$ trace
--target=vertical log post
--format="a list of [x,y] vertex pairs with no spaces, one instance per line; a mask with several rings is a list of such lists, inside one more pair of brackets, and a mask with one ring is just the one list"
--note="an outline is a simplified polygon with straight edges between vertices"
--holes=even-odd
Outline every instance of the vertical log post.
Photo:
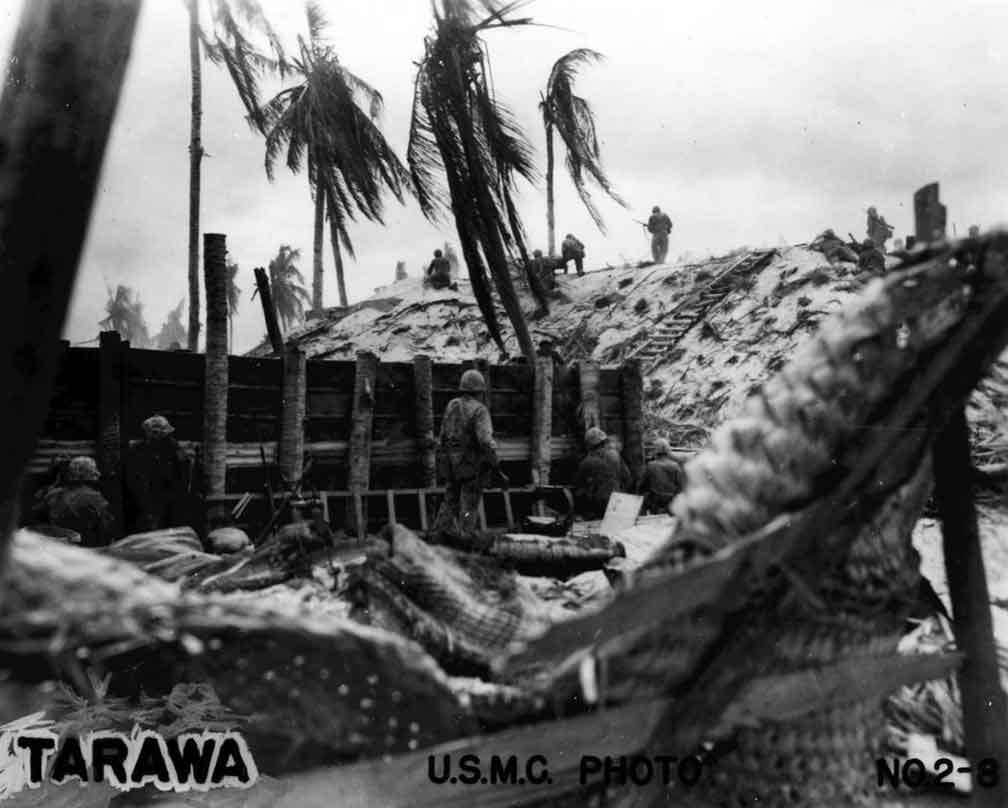
[[[1002,765],[1008,756],[1008,704],[1001,684],[989,595],[976,515],[968,424],[964,405],[954,412],[945,428],[937,437],[934,448],[935,496],[942,524],[943,548],[957,646],[964,654],[964,663],[958,675],[962,697],[965,747],[976,781],[979,762],[988,757]],[[926,242],[945,238],[946,208],[938,202],[938,184],[934,183],[916,191],[914,198],[917,239]],[[974,786],[970,804],[984,808],[1008,805],[1008,778],[1000,777],[992,788]]]
[[630,359],[623,365],[620,379],[623,414],[623,454],[635,483],[640,480],[644,467],[643,408],[643,378],[639,359]]
[[280,437],[278,456],[278,462],[281,473],[288,482],[295,486],[302,478],[304,465],[304,430],[306,414],[306,356],[294,342],[286,346],[283,357],[283,370]]
[[116,527],[122,529],[124,525],[123,502],[123,455],[125,432],[122,422],[123,376],[123,365],[127,346],[115,330],[100,333],[99,340],[99,401],[98,405],[99,427],[97,460],[103,483],[102,487],[109,503]]
[[531,477],[533,486],[544,486],[549,484],[550,476],[552,424],[553,370],[553,360],[548,357],[540,357],[536,362],[533,392],[532,444],[531,459]]
[[947,215],[946,207],[939,200],[939,183],[932,183],[919,189],[914,193],[915,229],[915,242],[926,243],[945,239]]
[[580,438],[583,442],[585,433],[593,427],[601,426],[599,395],[598,391],[600,374],[598,365],[592,361],[583,360],[578,362],[578,371],[580,391],[580,399],[581,433]]
[[349,533],[354,534],[361,539],[365,539],[367,526],[367,511],[365,495],[370,485],[370,472],[373,419],[378,360],[370,351],[357,353],[348,465],[348,486],[351,496],[348,500],[347,524]]
[[268,335],[274,354],[282,355],[284,346],[276,312],[271,293],[269,281],[265,269],[255,267],[254,272],[258,292],[263,310]]
[[206,307],[206,336],[203,445],[204,487],[208,499],[220,497],[226,493],[228,382],[228,361],[227,348],[228,326],[226,248],[225,235],[206,233],[204,237],[204,272]]
[[436,444],[434,426],[432,361],[428,355],[416,355],[414,359],[414,380],[417,441],[420,453],[422,481],[422,488],[432,488],[437,485],[436,472],[436,457],[435,452]]
[[15,526],[21,478],[44,427],[59,363],[59,342],[70,301],[110,131],[116,113],[141,0],[33,0],[22,5],[19,25],[11,46],[0,107],[0,269],[4,292],[0,299],[0,423],[5,425],[4,450],[0,455],[0,573],[4,567],[9,530]]

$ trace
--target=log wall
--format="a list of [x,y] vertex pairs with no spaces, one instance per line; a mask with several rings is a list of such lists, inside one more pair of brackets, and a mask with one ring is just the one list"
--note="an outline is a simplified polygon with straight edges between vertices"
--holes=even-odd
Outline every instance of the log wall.
[[[141,422],[154,413],[165,415],[175,427],[177,438],[185,444],[199,445],[203,433],[205,358],[201,354],[133,349],[124,344],[114,351],[91,348],[66,348],[43,436],[28,472],[42,475],[60,451],[96,455],[103,422],[115,418],[100,390],[118,380],[123,447],[142,438]],[[228,357],[229,396],[227,418],[227,491],[262,491],[265,479],[260,457],[261,444],[273,468],[280,434],[283,371],[281,358]],[[413,363],[378,362],[371,439],[370,488],[424,487],[424,435],[430,424],[417,409],[416,370]],[[305,451],[315,459],[306,482],[323,491],[349,488],[347,469],[354,399],[355,362],[349,361],[308,360],[306,376]],[[534,369],[526,365],[489,365],[490,407],[503,466],[515,485],[531,483]],[[550,482],[570,483],[581,452],[581,379],[576,368],[557,368],[551,398]],[[600,424],[619,446],[627,428],[620,369],[603,369],[598,373],[596,396]],[[439,433],[443,412],[456,393],[462,372],[473,364],[430,364],[434,435]],[[271,467],[274,486],[279,490],[279,478]]]

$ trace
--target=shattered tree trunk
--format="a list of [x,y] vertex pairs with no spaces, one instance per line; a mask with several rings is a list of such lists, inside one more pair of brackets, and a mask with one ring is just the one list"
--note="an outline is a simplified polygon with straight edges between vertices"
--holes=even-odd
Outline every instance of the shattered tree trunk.
[[943,240],[946,236],[946,227],[947,213],[946,208],[939,200],[939,183],[932,183],[919,189],[914,195],[915,227],[915,242],[924,244],[934,241]]
[[280,441],[278,455],[278,459],[281,475],[294,486],[302,479],[304,463],[304,427],[306,415],[306,393],[307,389],[306,356],[294,342],[285,347],[283,358],[283,376]]
[[274,304],[273,304],[270,285],[265,269],[261,268],[254,268],[254,273],[269,338],[273,352],[278,355],[283,355],[283,341]]
[[348,299],[345,282],[342,253],[339,241],[339,235],[336,222],[332,217],[332,212],[330,209],[330,236],[337,279],[339,299],[339,305],[345,309],[348,305]]
[[424,487],[431,488],[437,486],[435,449],[436,445],[434,426],[432,361],[428,355],[416,355],[414,359],[414,375],[416,418],[416,429],[421,457],[422,481]]
[[601,426],[600,415],[600,406],[598,390],[600,373],[598,365],[592,361],[583,360],[578,362],[578,370],[580,397],[581,437],[582,442],[585,435],[590,428]]
[[34,0],[23,5],[0,105],[0,273],[5,293],[0,298],[0,376],[5,384],[0,400],[0,422],[6,425],[5,451],[0,454],[0,572],[5,564],[8,532],[15,524],[21,476],[46,421],[62,348],[60,339],[98,183],[100,171],[131,48],[141,0]]
[[544,486],[549,484],[551,459],[552,415],[553,363],[551,358],[545,357],[538,360],[535,369],[533,400],[532,445],[531,450],[532,459],[531,478],[534,486]]
[[554,189],[555,153],[554,148],[553,129],[552,125],[547,125],[546,130],[547,161],[546,176],[547,210],[548,245],[548,255],[552,258],[556,256],[555,208]]
[[632,474],[635,485],[641,477],[644,467],[643,412],[643,379],[639,360],[632,359],[624,363],[620,377],[623,411],[623,456]]
[[365,494],[370,487],[370,468],[373,419],[378,360],[371,352],[361,352],[357,355],[348,464],[348,489],[352,494],[347,503],[347,533],[362,538],[366,535],[367,523],[367,506]]
[[207,320],[204,401],[203,453],[205,492],[209,498],[226,494],[227,424],[228,394],[227,316],[227,279],[225,235],[204,234],[204,266]]

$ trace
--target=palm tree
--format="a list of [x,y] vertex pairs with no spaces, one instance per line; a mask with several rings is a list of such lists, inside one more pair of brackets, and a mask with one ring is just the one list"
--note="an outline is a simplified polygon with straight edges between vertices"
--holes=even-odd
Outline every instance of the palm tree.
[[226,266],[227,272],[227,290],[228,312],[229,338],[229,352],[233,354],[233,319],[239,306],[241,289],[236,285],[236,277],[239,270],[239,266],[231,260],[227,260]]
[[383,223],[382,193],[388,188],[401,203],[404,191],[410,188],[410,175],[386,141],[378,125],[384,101],[380,93],[341,64],[331,46],[324,40],[325,19],[315,2],[306,3],[309,37],[298,37],[299,56],[291,60],[291,70],[301,78],[300,84],[283,90],[263,107],[263,120],[259,127],[266,139],[265,169],[272,181],[276,161],[285,151],[287,168],[296,173],[306,163],[309,186],[314,200],[314,221],[312,307],[322,309],[323,287],[323,223],[328,217],[341,306],[348,305],[340,245],[352,257],[356,255],[346,226],[359,211],[366,219]]
[[187,342],[187,332],[182,320],[182,315],[186,302],[184,297],[177,306],[169,312],[155,340],[156,347],[160,350],[169,350],[175,342],[180,346]]
[[601,53],[587,48],[580,48],[568,52],[554,63],[540,105],[546,135],[547,161],[546,170],[548,246],[550,256],[556,255],[556,244],[554,202],[554,132],[558,133],[566,148],[566,160],[567,168],[579,196],[600,231],[605,234],[604,222],[586,187],[587,179],[594,180],[604,192],[621,205],[626,204],[614,191],[602,167],[594,113],[587,101],[573,92],[573,82],[580,68],[588,63],[601,61],[604,57]]
[[434,6],[435,30],[425,41],[425,54],[416,77],[412,119],[407,156],[421,209],[429,219],[437,219],[444,211],[441,177],[446,177],[452,212],[473,290],[490,333],[503,354],[505,350],[495,312],[487,268],[514,329],[523,354],[534,364],[534,348],[508,268],[516,249],[528,267],[523,230],[513,198],[516,174],[532,181],[535,177],[531,147],[508,111],[496,101],[489,85],[489,67],[480,34],[491,29],[531,24],[531,19],[508,16],[527,1],[519,0],[502,5],[492,0],[442,0]]
[[107,317],[98,323],[103,330],[117,332],[136,347],[142,348],[147,347],[150,342],[148,328],[143,316],[143,305],[134,290],[127,286],[119,284],[114,292],[110,287],[107,291],[109,296],[105,306]]
[[[257,0],[209,0],[211,31],[206,31],[201,27],[200,0],[186,0],[190,17],[189,40],[191,83],[191,116],[188,273],[189,291],[189,349],[195,352],[198,348],[200,325],[200,282],[199,257],[201,162],[204,155],[201,139],[202,105],[202,54],[206,55],[213,62],[226,68],[250,117],[259,120],[258,81],[264,68],[276,69],[283,73],[285,66],[283,52],[278,39],[265,17]],[[267,38],[272,55],[268,56],[254,46],[244,34],[246,26]]]
[[311,299],[304,285],[306,281],[296,264],[300,259],[300,250],[283,245],[268,266],[271,293],[275,309],[285,331],[293,324],[303,321],[305,308],[311,304]]

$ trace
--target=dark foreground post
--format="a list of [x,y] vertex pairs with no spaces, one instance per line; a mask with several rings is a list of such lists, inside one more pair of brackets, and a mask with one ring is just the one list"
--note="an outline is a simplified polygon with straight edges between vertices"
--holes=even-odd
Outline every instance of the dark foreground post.
[[[934,447],[935,495],[942,523],[944,556],[957,646],[965,655],[959,674],[966,752],[974,771],[971,804],[980,808],[993,808],[1008,805],[1008,778],[1000,777],[996,785],[988,788],[976,786],[980,761],[991,758],[1001,767],[1008,758],[1008,705],[1001,684],[986,575],[982,556],[974,497],[968,426],[963,405],[952,414],[945,429],[937,436]],[[942,240],[945,236],[946,209],[938,200],[938,184],[934,183],[918,190],[914,197],[917,238],[922,241]]]
[[225,236],[220,234],[204,234],[204,265],[207,321],[206,334],[203,452],[205,491],[208,498],[218,498],[226,493],[228,382],[228,363],[227,346],[228,324],[226,252]]
[[114,330],[100,333],[99,340],[99,401],[98,406],[99,426],[97,462],[102,476],[103,488],[117,527],[124,527],[123,498],[123,457],[125,431],[122,422],[123,383],[125,354],[128,346]]
[[640,480],[644,470],[643,407],[643,379],[640,362],[635,358],[624,363],[620,376],[623,417],[623,455],[632,473],[635,483]]
[[35,447],[47,415],[61,351],[60,337],[69,303],[110,130],[115,115],[141,0],[33,0],[23,5],[19,27],[12,46],[7,79],[0,102],[0,272],[4,292],[0,299],[0,415],[4,450],[0,455],[0,570],[4,565],[10,528],[14,525],[21,474]]

